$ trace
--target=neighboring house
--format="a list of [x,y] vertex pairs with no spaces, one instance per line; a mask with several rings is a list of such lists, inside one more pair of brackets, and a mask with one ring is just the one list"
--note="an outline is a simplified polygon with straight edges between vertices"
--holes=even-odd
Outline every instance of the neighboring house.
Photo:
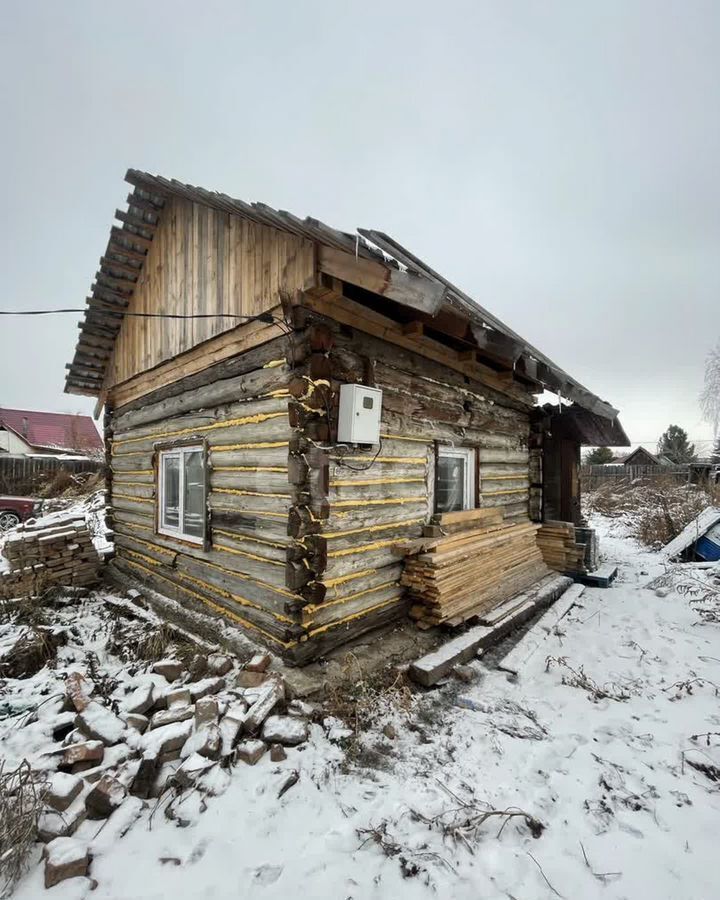
[[16,409],[0,408],[0,455],[20,456],[55,455],[96,455],[103,450],[103,442],[91,417],[80,415],[51,413]]
[[720,480],[720,467],[712,457],[698,457],[689,464],[689,478],[692,483],[697,483],[705,481],[716,483]]
[[640,446],[630,453],[626,455],[618,456],[608,465],[623,465],[627,467],[656,467],[674,465],[665,455],[654,455],[644,448]]
[[[509,521],[578,516],[580,445],[628,446],[614,409],[391,238],[373,230],[349,235],[312,220],[132,170],[125,177],[135,188],[102,257],[65,387],[68,392],[94,396],[105,409],[111,523],[116,539],[116,568],[189,605],[202,604],[302,664],[369,630],[407,615],[396,543],[420,535],[433,512],[500,505]],[[548,387],[572,405],[538,409],[534,397]]]

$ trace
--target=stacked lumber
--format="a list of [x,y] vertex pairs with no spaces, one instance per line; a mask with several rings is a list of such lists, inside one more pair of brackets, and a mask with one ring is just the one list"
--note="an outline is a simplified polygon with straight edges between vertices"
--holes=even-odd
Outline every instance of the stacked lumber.
[[479,618],[522,592],[549,573],[536,542],[537,525],[530,522],[505,522],[501,508],[495,507],[434,516],[433,524],[424,528],[424,537],[404,544],[402,548],[406,558],[401,583],[408,588],[413,604],[409,613],[422,629],[441,624],[455,626]]
[[585,543],[577,543],[575,526],[571,523],[559,521],[548,521],[541,526],[537,534],[537,543],[545,563],[551,568],[561,572],[585,573]]
[[3,551],[11,569],[0,576],[0,595],[8,597],[18,593],[36,591],[39,585],[56,584],[79,586],[87,586],[98,582],[101,560],[93,544],[84,516],[70,515],[66,517],[53,516],[51,524],[47,522],[30,522],[18,528],[5,542]]

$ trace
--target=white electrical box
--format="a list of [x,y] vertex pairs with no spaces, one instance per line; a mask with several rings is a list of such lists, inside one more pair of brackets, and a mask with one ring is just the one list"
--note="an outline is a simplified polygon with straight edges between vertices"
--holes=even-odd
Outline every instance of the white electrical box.
[[340,389],[338,427],[337,439],[339,443],[361,444],[378,444],[380,439],[380,426],[382,402],[382,390],[358,384],[341,384]]

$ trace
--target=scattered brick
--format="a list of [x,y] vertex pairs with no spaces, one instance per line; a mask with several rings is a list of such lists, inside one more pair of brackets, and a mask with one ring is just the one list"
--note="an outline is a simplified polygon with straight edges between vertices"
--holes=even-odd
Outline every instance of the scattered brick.
[[94,684],[88,679],[78,672],[72,672],[68,674],[65,684],[65,690],[67,698],[77,712],[81,712],[88,706],[91,701],[91,696],[94,690]]
[[271,662],[271,656],[266,653],[254,655],[245,666],[244,669],[246,671],[264,673],[268,668]]
[[110,710],[96,701],[92,701],[87,706],[76,718],[76,726],[89,738],[101,741],[107,746],[111,746],[121,741],[125,734],[126,728],[125,723]]
[[150,728],[154,729],[171,724],[185,721],[193,718],[194,714],[194,710],[192,706],[188,705],[186,706],[177,706],[163,710],[154,713],[150,721]]
[[184,666],[179,660],[169,659],[165,659],[154,663],[152,669],[153,673],[163,676],[167,681],[171,683],[178,679],[184,670]]
[[282,744],[276,743],[271,746],[270,751],[270,757],[271,761],[275,762],[279,762],[283,761],[287,759],[287,754]]
[[179,688],[168,692],[166,695],[167,708],[178,706],[187,706],[191,703],[192,699],[190,691],[186,688]]
[[59,812],[65,812],[82,790],[82,780],[70,774],[59,772],[55,772],[50,779],[47,791],[44,798],[47,803]]
[[125,723],[130,727],[143,734],[147,728],[150,720],[144,715],[133,713],[129,713],[124,716]]
[[245,740],[240,742],[236,749],[237,758],[245,762],[250,765],[255,765],[265,752],[266,748],[266,744],[261,740]]
[[222,676],[228,673],[233,668],[233,662],[229,657],[221,654],[213,654],[208,657],[208,673],[214,676]]
[[58,837],[47,845],[45,852],[45,870],[44,877],[45,889],[50,888],[69,878],[79,877],[87,875],[91,858],[86,844],[69,837]]
[[104,754],[104,746],[102,742],[97,740],[92,740],[69,745],[66,748],[62,758],[61,765],[68,767],[73,766],[79,763],[90,763],[94,765],[102,761]]
[[106,774],[99,781],[86,797],[85,801],[88,817],[94,819],[107,818],[116,809],[120,806],[127,796],[127,791],[124,785],[112,775]]
[[260,694],[248,711],[244,724],[246,733],[253,734],[259,730],[262,724],[278,703],[284,699],[285,695],[284,684],[280,679],[274,678],[262,686]]
[[271,715],[264,722],[262,733],[263,740],[269,743],[278,743],[288,746],[295,746],[306,741],[308,737],[308,726],[305,721],[291,716]]
[[136,688],[124,702],[121,706],[126,713],[143,714],[153,707],[156,701],[156,694],[154,686],[151,681]]
[[252,688],[260,686],[266,681],[267,677],[263,672],[259,672],[246,670],[241,670],[236,677],[236,683],[239,687],[246,688]]
[[219,716],[219,708],[217,700],[213,697],[207,697],[199,699],[195,706],[195,724],[198,728],[207,723],[216,723]]

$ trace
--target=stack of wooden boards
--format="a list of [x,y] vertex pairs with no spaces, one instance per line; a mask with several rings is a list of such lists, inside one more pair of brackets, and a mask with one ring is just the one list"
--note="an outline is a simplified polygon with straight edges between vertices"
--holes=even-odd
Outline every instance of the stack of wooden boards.
[[549,567],[560,572],[584,574],[587,570],[585,563],[586,548],[584,543],[577,543],[575,526],[571,523],[559,521],[547,521],[540,528],[537,535],[537,542],[545,562]]
[[93,544],[84,516],[70,515],[63,517],[53,516],[51,522],[29,522],[15,530],[5,541],[3,552],[11,569],[0,576],[0,596],[9,597],[24,593],[31,593],[49,584],[88,586],[98,581],[101,560]]
[[408,588],[413,604],[409,613],[422,629],[440,625],[457,626],[465,622],[480,621],[494,609],[522,592],[549,573],[536,542],[537,525],[530,522],[503,522],[503,509],[495,507],[435,515],[432,524],[424,529],[424,537],[401,545],[400,550],[405,556],[405,568],[400,582]]

